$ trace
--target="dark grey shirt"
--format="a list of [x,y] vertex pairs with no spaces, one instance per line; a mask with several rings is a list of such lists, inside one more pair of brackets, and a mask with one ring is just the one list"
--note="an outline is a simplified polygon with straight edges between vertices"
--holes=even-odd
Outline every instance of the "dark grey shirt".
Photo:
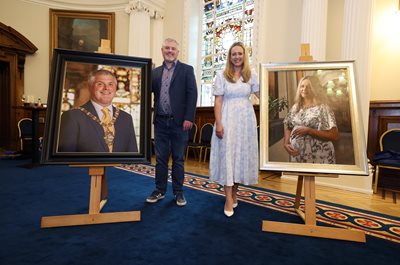
[[164,62],[163,65],[163,70],[161,83],[160,100],[160,106],[159,113],[157,114],[166,115],[171,115],[172,111],[170,103],[170,99],[169,90],[172,77],[175,69],[176,63],[175,61],[169,70]]

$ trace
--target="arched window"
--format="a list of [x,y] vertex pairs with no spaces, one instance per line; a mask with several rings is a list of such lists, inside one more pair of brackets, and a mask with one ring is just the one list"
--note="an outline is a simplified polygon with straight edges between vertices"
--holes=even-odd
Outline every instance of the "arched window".
[[213,79],[217,70],[223,69],[226,63],[226,58],[230,45],[236,41],[242,41],[249,50],[249,58],[251,63],[252,57],[252,50],[251,52],[253,34],[254,14],[254,0],[203,0],[202,34],[201,69],[201,93],[200,106],[209,106],[213,105],[212,87]]

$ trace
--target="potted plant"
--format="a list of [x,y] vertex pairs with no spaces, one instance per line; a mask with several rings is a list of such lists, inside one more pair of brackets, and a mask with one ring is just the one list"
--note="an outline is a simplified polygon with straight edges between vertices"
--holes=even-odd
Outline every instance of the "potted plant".
[[272,120],[277,119],[278,117],[278,113],[288,108],[288,102],[286,98],[285,97],[279,98],[274,98],[270,96],[269,96],[268,100],[269,114],[269,119]]
[[278,98],[274,98],[270,96],[269,96],[268,100],[269,121],[268,125],[269,131],[269,144],[270,146],[274,144],[283,138],[284,127],[283,122],[283,118],[280,118],[278,114],[282,111],[288,108],[288,102],[286,98],[284,97]]

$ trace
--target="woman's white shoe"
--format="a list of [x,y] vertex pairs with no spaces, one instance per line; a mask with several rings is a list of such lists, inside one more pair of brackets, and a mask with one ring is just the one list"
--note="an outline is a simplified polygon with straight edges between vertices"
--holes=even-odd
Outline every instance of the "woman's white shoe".
[[224,210],[224,214],[228,217],[229,217],[233,216],[234,212],[235,211],[230,211]]

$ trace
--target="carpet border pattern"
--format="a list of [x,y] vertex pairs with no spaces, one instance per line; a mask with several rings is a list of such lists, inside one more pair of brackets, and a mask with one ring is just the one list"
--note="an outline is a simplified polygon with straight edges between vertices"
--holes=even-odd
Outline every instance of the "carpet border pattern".
[[[323,223],[339,227],[344,228],[362,231],[368,235],[400,243],[400,218],[395,217],[335,204],[330,203],[318,200],[316,205],[317,211],[317,221]],[[297,215],[294,209],[294,195],[269,190],[262,188],[240,185],[238,192],[238,198],[240,201],[290,214]],[[194,189],[218,195],[223,196],[223,187],[217,183],[210,182],[208,177],[190,173],[185,173],[185,186]],[[137,164],[131,165],[123,165],[117,168],[154,178],[155,174],[155,167],[151,165]],[[299,207],[304,210],[304,203]]]

